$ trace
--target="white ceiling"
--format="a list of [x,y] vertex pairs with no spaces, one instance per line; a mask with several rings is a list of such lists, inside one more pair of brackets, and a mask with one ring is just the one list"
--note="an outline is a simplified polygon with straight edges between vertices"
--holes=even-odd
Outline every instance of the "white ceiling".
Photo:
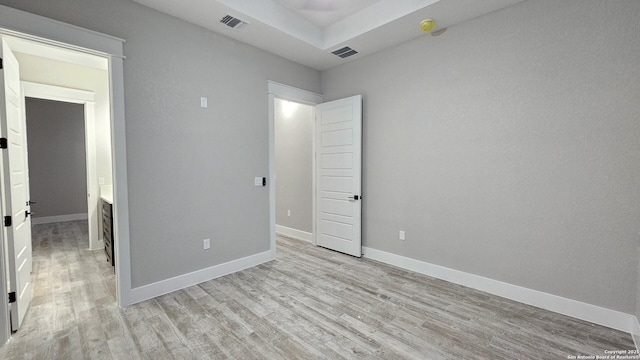
[[[434,31],[452,26],[517,3],[524,0],[331,0],[132,0],[144,5],[286,58],[318,70],[324,70],[424,35],[419,26],[420,21],[427,18],[435,19],[437,25]],[[233,29],[219,22],[227,14],[250,23],[239,29]],[[330,52],[348,45],[360,53],[345,59],[335,56]]]
[[339,21],[382,0],[378,0],[287,0],[273,0],[273,1],[290,10],[296,14],[304,18],[308,21],[322,28],[325,28]]

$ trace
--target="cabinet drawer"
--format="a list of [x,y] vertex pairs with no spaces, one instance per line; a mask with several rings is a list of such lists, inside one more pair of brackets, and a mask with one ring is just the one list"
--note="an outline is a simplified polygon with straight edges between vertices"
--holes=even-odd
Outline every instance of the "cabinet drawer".
[[102,209],[103,217],[108,217],[110,220],[112,217],[112,205],[108,203],[103,200],[102,203]]
[[115,265],[113,239],[112,205],[102,199],[101,203],[102,217],[103,236],[105,247],[105,253],[106,253],[108,262],[113,266]]
[[106,246],[105,247],[106,260],[110,263],[112,263],[112,249],[110,247]]
[[103,221],[111,222],[112,219],[110,215],[106,213],[103,212],[102,217]]
[[112,224],[110,220],[103,220],[103,233],[106,237],[108,233],[108,237],[111,238],[112,230]]
[[108,263],[109,262],[112,266],[114,263],[114,254],[113,243],[111,239],[106,236],[105,235],[104,242],[104,248]]

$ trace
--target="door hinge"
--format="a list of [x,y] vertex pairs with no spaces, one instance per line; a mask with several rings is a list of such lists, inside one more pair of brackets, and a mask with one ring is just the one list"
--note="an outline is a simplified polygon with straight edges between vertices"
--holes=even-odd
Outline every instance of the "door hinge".
[[7,138],[0,138],[0,149],[4,149],[8,148],[8,143]]
[[4,59],[0,58],[0,70],[4,69],[3,68],[3,60]]
[[15,303],[16,301],[16,292],[10,292],[8,295],[9,299],[9,303]]
[[12,217],[10,216],[5,216],[4,219],[4,226],[7,227],[12,226]]

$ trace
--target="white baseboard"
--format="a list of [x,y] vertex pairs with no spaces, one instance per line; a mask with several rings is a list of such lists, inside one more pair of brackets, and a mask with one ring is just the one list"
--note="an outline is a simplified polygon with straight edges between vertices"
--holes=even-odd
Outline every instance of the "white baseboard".
[[128,306],[140,302],[207,281],[249,268],[274,260],[273,251],[268,251],[214,266],[164,280],[154,283],[131,289]]
[[313,237],[312,233],[307,232],[291,228],[276,224],[276,233],[289,237],[309,242],[313,242],[312,237]]
[[44,217],[36,217],[31,219],[32,225],[45,224],[51,223],[71,221],[80,220],[88,220],[88,213],[79,213],[77,214],[71,214],[54,216]]
[[475,289],[554,312],[633,334],[638,334],[640,339],[640,329],[637,318],[633,315],[601,307],[539,291],[464,272],[386,252],[363,246],[363,255],[368,258],[436,278]]
[[635,315],[634,318],[635,322],[634,325],[635,329],[631,333],[634,343],[636,350],[640,350],[639,343],[640,345],[640,322],[639,324],[638,319]]

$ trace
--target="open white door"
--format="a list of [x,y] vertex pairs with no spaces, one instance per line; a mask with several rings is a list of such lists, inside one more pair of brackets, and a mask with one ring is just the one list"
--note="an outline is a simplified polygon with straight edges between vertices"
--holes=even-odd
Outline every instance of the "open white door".
[[314,237],[317,245],[358,257],[362,256],[361,241],[361,205],[362,131],[362,95],[347,98],[316,105],[315,146],[316,157],[315,164],[315,226]]
[[5,216],[3,229],[8,249],[9,293],[15,293],[15,300],[10,304],[11,322],[11,327],[14,332],[20,327],[33,296],[33,290],[30,278],[31,264],[31,246],[28,198],[28,184],[25,160],[25,147],[24,118],[21,114],[21,90],[18,62],[3,38],[0,53],[3,67],[0,71],[0,134],[3,144],[8,145],[2,150],[2,178],[0,182],[2,193],[2,204]]
[[26,250],[29,255],[27,260],[28,272],[33,273],[32,242],[32,226],[31,221],[32,215],[30,211],[30,206],[33,202],[31,200],[29,179],[30,179],[29,173],[27,129],[26,116],[26,108],[24,92],[24,89],[21,83],[20,104],[20,111],[22,119],[23,131],[24,156],[25,182],[25,188],[26,190],[25,195],[27,199],[25,203],[29,216],[25,216],[25,224],[27,235],[27,248]]

